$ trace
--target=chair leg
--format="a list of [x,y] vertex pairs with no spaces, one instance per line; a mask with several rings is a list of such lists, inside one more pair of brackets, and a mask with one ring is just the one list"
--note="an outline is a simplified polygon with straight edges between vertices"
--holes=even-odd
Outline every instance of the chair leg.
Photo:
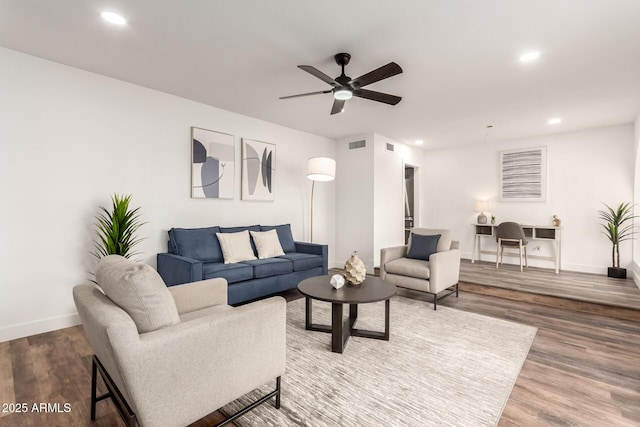
[[276,401],[275,405],[276,409],[280,409],[281,405],[281,378],[279,375],[276,380],[276,388],[277,392],[276,397]]
[[433,300],[434,310],[438,309],[437,308],[437,294],[433,294]]
[[97,388],[97,366],[95,361],[92,357],[92,368],[91,391],[91,398],[90,419],[95,422],[96,415],[97,393],[96,394]]
[[501,239],[498,239],[498,246],[496,252],[496,268],[500,267],[499,266],[499,257],[501,245]]
[[519,247],[520,265],[520,270],[522,273],[523,269],[523,251],[522,242],[520,241]]
[[456,288],[456,298],[458,298],[459,292],[459,285],[457,282],[455,286]]
[[528,260],[527,251],[527,247],[525,244],[524,249],[525,265],[525,266],[528,270]]

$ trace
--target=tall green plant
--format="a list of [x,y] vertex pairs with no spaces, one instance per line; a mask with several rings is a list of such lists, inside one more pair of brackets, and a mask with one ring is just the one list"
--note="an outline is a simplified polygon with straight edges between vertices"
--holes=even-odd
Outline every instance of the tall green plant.
[[619,268],[620,264],[619,244],[624,241],[632,239],[635,232],[634,219],[638,217],[633,214],[633,206],[629,203],[621,203],[615,209],[603,203],[607,210],[598,210],[599,218],[605,222],[602,226],[605,230],[601,232],[609,239],[612,244],[612,266]]
[[137,252],[132,252],[132,248],[143,239],[135,237],[138,230],[145,222],[140,222],[139,207],[131,210],[129,206],[131,199],[131,195],[121,196],[115,193],[112,197],[112,207],[110,211],[104,207],[100,206],[100,211],[96,216],[97,223],[96,230],[100,241],[94,243],[95,250],[91,253],[98,259],[108,255],[115,254],[128,258],[137,254]]

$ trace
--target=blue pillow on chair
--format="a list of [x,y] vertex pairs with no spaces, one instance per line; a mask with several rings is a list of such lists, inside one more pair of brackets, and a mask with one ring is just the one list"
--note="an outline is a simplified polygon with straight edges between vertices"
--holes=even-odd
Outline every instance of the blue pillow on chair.
[[438,242],[441,236],[440,234],[432,235],[423,235],[412,233],[411,236],[411,244],[407,258],[424,260],[428,261],[431,254],[436,253]]

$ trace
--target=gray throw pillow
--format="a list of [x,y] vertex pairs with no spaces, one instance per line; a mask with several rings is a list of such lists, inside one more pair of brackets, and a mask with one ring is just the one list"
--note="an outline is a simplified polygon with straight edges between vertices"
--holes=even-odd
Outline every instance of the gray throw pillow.
[[119,255],[110,255],[99,260],[96,270],[96,281],[107,297],[129,314],[135,323],[139,333],[148,332],[179,323],[180,319],[172,295],[155,269],[146,264],[129,260]]
[[436,253],[437,251],[438,242],[441,236],[440,234],[432,235],[424,235],[412,233],[411,238],[411,245],[408,253],[407,258],[424,260],[428,261],[431,254]]

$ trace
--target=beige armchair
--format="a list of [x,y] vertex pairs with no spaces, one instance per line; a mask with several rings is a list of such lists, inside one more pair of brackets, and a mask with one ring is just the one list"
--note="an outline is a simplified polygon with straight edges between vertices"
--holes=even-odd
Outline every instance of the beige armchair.
[[[437,309],[437,300],[455,293],[458,297],[458,284],[460,268],[460,257],[459,242],[452,240],[450,230],[439,229],[413,228],[407,245],[381,249],[380,266],[380,275],[382,279],[401,287],[428,293],[433,295],[434,310]],[[416,238],[416,245],[420,241],[428,240],[426,246],[433,245],[432,249],[425,251],[417,246],[411,250],[412,243],[415,235],[426,236]],[[438,240],[430,236],[441,235]]]
[[[280,377],[285,371],[286,344],[285,340],[286,304],[282,297],[274,297],[235,308],[227,305],[227,283],[225,279],[212,279],[167,288],[157,272],[150,266],[113,255],[100,260],[96,272],[96,280],[100,288],[90,285],[78,285],[73,290],[73,296],[88,339],[94,351],[92,377],[91,420],[95,419],[97,401],[111,397],[127,425],[154,426],[184,426],[194,422],[249,392],[275,379],[276,387],[261,399],[218,425],[229,422],[251,409],[275,397],[276,408],[280,408]],[[96,396],[97,371],[99,371],[109,392],[102,396]]]

